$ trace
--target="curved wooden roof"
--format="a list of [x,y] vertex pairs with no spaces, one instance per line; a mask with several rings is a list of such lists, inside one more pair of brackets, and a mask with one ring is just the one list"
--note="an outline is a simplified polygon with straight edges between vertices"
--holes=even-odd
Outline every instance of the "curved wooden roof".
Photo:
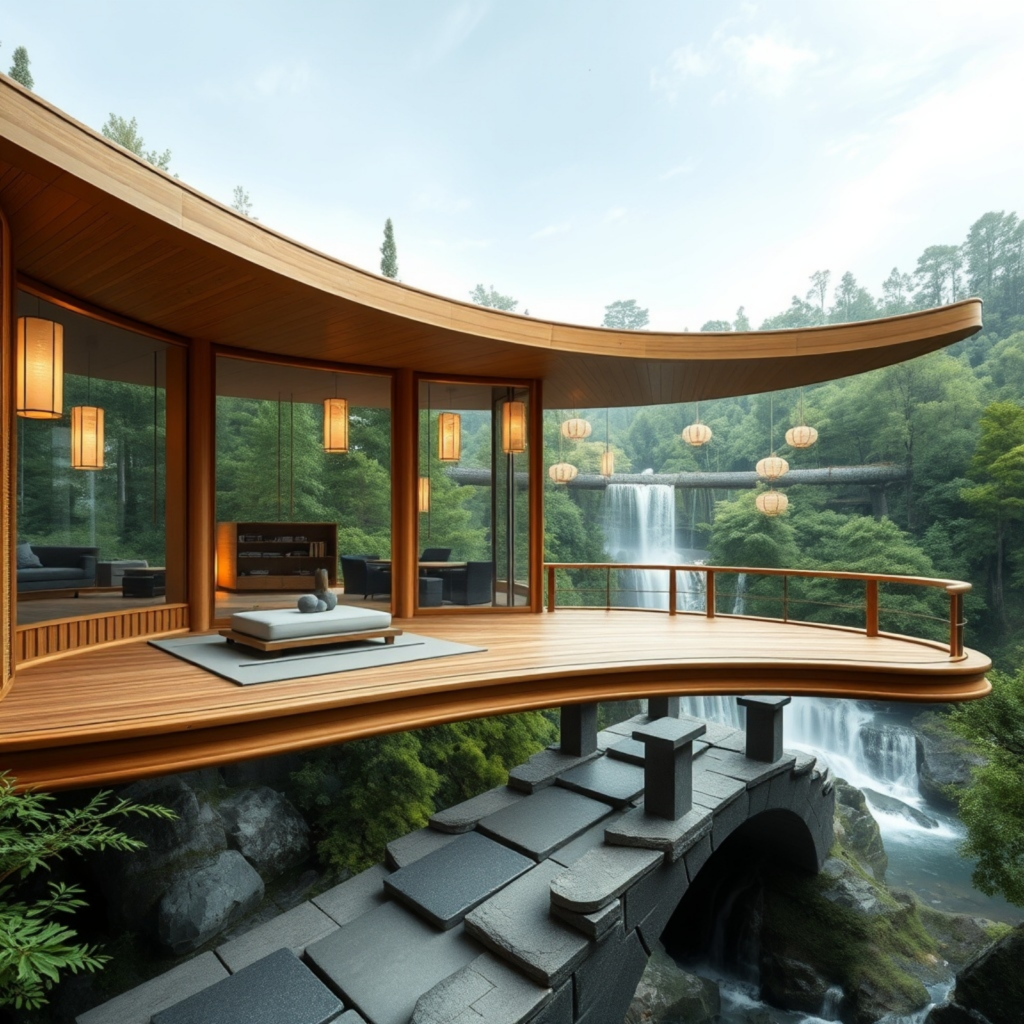
[[317,252],[231,210],[131,154],[5,77],[0,75],[0,204],[10,219],[19,274],[167,334],[271,353],[385,368],[407,368],[436,374],[542,379],[548,407],[642,405],[755,393],[835,378],[898,362],[956,342],[981,328],[981,301],[971,299],[938,309],[867,322],[796,330],[716,334],[620,331],[570,325],[491,310],[432,294],[377,276]]

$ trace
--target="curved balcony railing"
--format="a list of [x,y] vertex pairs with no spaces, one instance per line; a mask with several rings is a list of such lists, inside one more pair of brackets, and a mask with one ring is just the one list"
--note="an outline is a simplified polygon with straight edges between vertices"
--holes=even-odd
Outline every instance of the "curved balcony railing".
[[[868,637],[888,636],[947,648],[951,659],[964,658],[964,595],[972,589],[969,583],[947,579],[836,571],[645,563],[545,562],[547,582],[547,610],[552,613],[558,608],[587,608],[659,610],[672,615],[687,614],[765,619],[805,625],[827,626],[860,632]],[[881,604],[880,592],[891,593],[897,588],[922,588],[931,593],[944,591],[948,599],[948,616]],[[823,600],[790,587],[793,580],[834,580],[844,584],[863,585],[863,600]],[[923,628],[932,636],[916,636],[880,630],[880,618],[884,613],[929,624]],[[840,617],[862,619],[863,626],[802,618],[792,612],[807,604],[819,609],[839,610]],[[563,570],[585,570],[604,574],[603,587],[574,580],[563,588],[560,602],[558,573]],[[639,588],[617,574],[627,572],[666,573],[666,589]],[[750,582],[766,578],[776,578],[775,593],[755,592]],[[737,598],[758,606],[757,615],[735,612]],[[738,582],[731,592],[723,592],[718,580],[731,577]],[[632,595],[630,604],[612,600],[617,595]],[[777,606],[777,614],[762,614],[767,603]],[[734,603],[732,612],[722,611],[721,607],[730,597]],[[680,573],[685,583],[680,588]]]

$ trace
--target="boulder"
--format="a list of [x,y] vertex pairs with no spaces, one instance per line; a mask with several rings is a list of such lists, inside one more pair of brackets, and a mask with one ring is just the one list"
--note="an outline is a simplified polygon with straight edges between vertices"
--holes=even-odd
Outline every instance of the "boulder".
[[868,806],[863,792],[842,779],[837,779],[835,785],[836,798],[835,815],[838,837],[842,846],[852,852],[861,866],[879,882],[884,881],[888,860],[878,825]]
[[689,1024],[708,1024],[717,1018],[721,1008],[719,989],[717,983],[683,971],[659,944],[652,953],[624,1020],[624,1024],[673,1024],[677,1021],[685,1021]]
[[821,876],[825,881],[820,894],[828,901],[853,912],[868,915],[879,915],[885,913],[886,908],[879,898],[878,890],[868,881],[859,875],[844,861],[835,857],[830,857],[825,862],[821,871]]
[[309,825],[283,794],[264,786],[253,790],[244,790],[221,802],[219,811],[225,825],[229,845],[240,852],[267,880],[275,878],[292,866],[302,863],[309,855]]
[[816,1015],[821,1011],[831,984],[809,965],[785,956],[767,956],[762,959],[760,975],[761,997],[776,1007]]
[[968,742],[951,731],[946,724],[944,715],[935,711],[927,711],[916,716],[912,723],[916,738],[920,793],[933,804],[944,809],[955,809],[955,802],[949,795],[947,787],[963,787],[970,783],[972,768],[985,764],[986,760],[972,748]]
[[177,955],[191,952],[234,922],[255,910],[264,896],[264,884],[258,873],[237,850],[226,850],[202,860],[190,869],[182,872],[161,898],[158,913],[158,938],[163,947]]

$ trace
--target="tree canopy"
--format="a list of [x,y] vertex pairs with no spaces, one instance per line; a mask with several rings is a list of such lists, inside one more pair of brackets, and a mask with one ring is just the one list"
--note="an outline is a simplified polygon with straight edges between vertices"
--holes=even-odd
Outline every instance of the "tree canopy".
[[649,310],[639,307],[635,299],[615,301],[605,307],[605,314],[602,323],[604,327],[626,330],[642,330],[649,322]]
[[380,270],[382,275],[395,280],[398,276],[397,247],[395,241],[392,222],[390,218],[385,220],[383,242],[380,249],[381,255]]
[[470,298],[473,303],[487,307],[510,312],[514,312],[519,304],[512,296],[499,293],[492,284],[488,289],[478,283],[470,293]]
[[129,120],[111,112],[101,129],[103,135],[164,171],[168,171],[172,152],[169,148],[161,152],[157,150],[147,150],[143,139],[139,132],[137,120],[134,116]]

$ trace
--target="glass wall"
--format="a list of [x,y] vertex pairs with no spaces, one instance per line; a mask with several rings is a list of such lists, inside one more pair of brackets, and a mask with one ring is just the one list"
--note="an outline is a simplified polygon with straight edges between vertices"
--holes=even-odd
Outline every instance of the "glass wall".
[[391,378],[222,356],[217,359],[216,438],[216,506],[217,528],[216,616],[224,621],[236,610],[294,605],[297,593],[313,589],[317,569],[327,569],[330,585],[342,601],[390,608],[391,502]]
[[184,598],[184,568],[179,555],[167,566],[167,379],[182,379],[185,350],[19,291],[17,298],[19,387],[17,429],[17,625],[134,608]]
[[522,607],[529,604],[529,514],[528,446],[529,390],[524,388],[424,380],[419,385],[419,548],[420,562],[419,607]]

